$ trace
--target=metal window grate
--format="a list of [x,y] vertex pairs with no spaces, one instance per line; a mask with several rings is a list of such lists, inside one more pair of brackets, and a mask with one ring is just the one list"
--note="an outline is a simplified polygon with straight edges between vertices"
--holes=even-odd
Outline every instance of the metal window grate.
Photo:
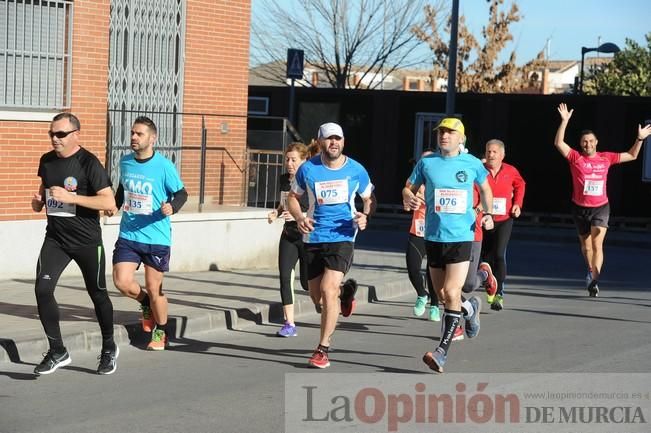
[[24,109],[61,109],[70,107],[73,1],[69,0],[48,1],[42,0],[0,0],[0,107]]
[[109,163],[114,184],[119,181],[119,161],[124,154],[130,152],[130,128],[134,119],[140,115],[147,115],[156,123],[158,130],[157,150],[173,161],[180,173],[181,162],[182,128],[178,114],[182,112],[184,46],[185,40],[186,0],[159,0],[153,1],[131,0],[111,0],[108,103],[109,107],[108,124],[110,147]]

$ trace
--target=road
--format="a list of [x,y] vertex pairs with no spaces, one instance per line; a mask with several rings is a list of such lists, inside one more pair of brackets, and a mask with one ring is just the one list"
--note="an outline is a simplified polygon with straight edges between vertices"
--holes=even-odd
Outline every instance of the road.
[[[284,432],[284,399],[285,373],[329,374],[334,373],[403,373],[429,377],[434,375],[419,360],[423,353],[438,345],[439,325],[411,315],[413,294],[363,306],[350,318],[341,320],[333,341],[332,366],[324,371],[306,369],[306,362],[318,339],[318,317],[312,313],[298,318],[299,337],[287,339],[275,338],[276,324],[254,325],[240,330],[206,333],[197,338],[175,341],[172,350],[161,353],[150,353],[135,347],[122,347],[117,372],[111,376],[96,376],[95,369],[97,361],[94,354],[76,356],[72,365],[51,375],[34,378],[32,364],[2,364],[0,374],[0,433],[47,432],[51,433],[112,432]],[[593,373],[634,372],[643,373],[651,370],[651,344],[648,336],[651,302],[648,265],[651,261],[651,251],[608,247],[601,298],[588,298],[582,286],[583,272],[577,245],[514,241],[509,251],[510,269],[504,312],[484,311],[479,337],[453,344],[446,372],[508,373],[582,372]],[[404,236],[384,234],[386,249],[399,249]],[[360,238],[360,244],[373,248],[370,241]]]

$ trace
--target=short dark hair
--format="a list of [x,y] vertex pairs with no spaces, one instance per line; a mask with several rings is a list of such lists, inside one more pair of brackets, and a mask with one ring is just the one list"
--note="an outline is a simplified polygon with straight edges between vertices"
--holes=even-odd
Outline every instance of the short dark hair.
[[146,126],[152,131],[156,134],[157,134],[157,128],[154,122],[149,118],[145,116],[139,116],[134,120],[133,124],[142,124]]
[[79,130],[81,129],[79,120],[74,114],[67,112],[61,112],[53,117],[52,122],[58,121],[63,119],[67,119],[73,127],[74,129]]
[[585,129],[580,132],[580,137],[582,137],[585,135],[589,135],[589,134],[593,135],[597,140],[598,138],[596,134],[593,130],[587,129]]

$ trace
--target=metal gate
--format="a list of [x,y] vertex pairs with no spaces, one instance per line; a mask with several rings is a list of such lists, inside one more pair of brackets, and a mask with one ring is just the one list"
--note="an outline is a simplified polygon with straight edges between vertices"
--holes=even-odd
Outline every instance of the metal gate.
[[110,17],[110,40],[108,96],[108,121],[107,130],[110,153],[107,157],[107,166],[115,185],[119,180],[119,162],[121,157],[130,151],[130,130],[133,120],[140,115],[146,115],[156,123],[158,130],[157,150],[174,162],[179,172],[181,168],[182,125],[177,114],[182,112],[184,43],[185,39],[186,0],[162,0],[152,1],[130,0],[111,0]]

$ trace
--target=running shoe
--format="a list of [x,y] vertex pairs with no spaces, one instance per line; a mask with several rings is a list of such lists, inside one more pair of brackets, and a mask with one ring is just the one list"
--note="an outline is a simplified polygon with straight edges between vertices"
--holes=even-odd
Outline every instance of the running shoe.
[[495,299],[494,300],[490,305],[491,305],[491,310],[497,311],[501,311],[503,308],[503,296],[501,295],[496,295]]
[[353,312],[355,308],[356,303],[354,297],[357,290],[357,281],[353,279],[349,279],[344,282],[341,290],[340,303],[341,308],[341,312],[344,317],[349,317]]
[[59,368],[71,364],[71,357],[66,349],[63,353],[57,354],[51,348],[44,356],[43,360],[34,368],[34,373],[38,375],[42,375],[51,374]]
[[487,294],[488,302],[491,303],[490,297],[493,297],[496,293],[498,284],[496,279],[492,271],[490,264],[486,262],[480,262],[479,269],[487,273],[487,278],[484,284],[485,289]]
[[428,298],[427,296],[417,296],[417,298],[413,308],[413,314],[418,317],[422,316],[423,315],[425,311]]
[[277,331],[276,335],[282,337],[292,337],[297,336],[296,326],[295,325],[291,325],[289,322],[285,322],[281,329]]
[[439,307],[437,306],[430,306],[428,319],[431,321],[437,322],[441,321],[441,317]]
[[472,305],[474,310],[472,315],[466,318],[465,325],[465,333],[468,338],[473,338],[477,336],[480,330],[480,320],[481,300],[477,297],[474,296],[469,299],[469,301]]
[[590,297],[598,297],[599,293],[598,281],[596,280],[592,280],[588,286],[587,288]]
[[425,364],[427,364],[430,369],[439,373],[443,373],[443,367],[447,360],[447,356],[442,349],[438,348],[432,352],[428,352],[424,355],[422,359]]
[[461,326],[457,326],[457,328],[456,328],[453,336],[452,341],[460,341],[464,339],[464,332],[462,327]]
[[144,332],[151,332],[154,328],[155,324],[150,306],[142,305],[140,307],[142,311],[142,315],[141,320],[142,328]]
[[317,368],[321,368],[321,369],[329,367],[330,365],[327,353],[318,349],[314,351],[314,352],[311,358],[309,359],[308,364],[313,367]]
[[117,359],[119,355],[119,348],[116,344],[115,350],[110,350],[102,351],[99,357],[99,364],[97,369],[97,373],[101,375],[109,375],[115,372],[117,367]]
[[154,329],[151,340],[147,347],[147,350],[154,351],[161,351],[165,350],[168,345],[168,339],[164,330],[158,329]]

